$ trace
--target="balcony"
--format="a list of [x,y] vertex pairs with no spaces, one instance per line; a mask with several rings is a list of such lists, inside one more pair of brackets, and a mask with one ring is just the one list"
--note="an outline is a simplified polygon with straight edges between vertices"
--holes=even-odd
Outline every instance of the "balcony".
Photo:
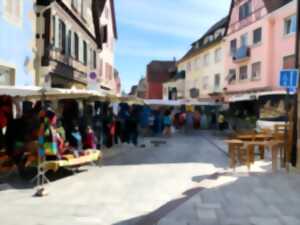
[[243,46],[236,50],[236,51],[233,55],[232,59],[235,63],[239,63],[245,61],[249,59],[251,54],[249,53],[251,53],[250,48],[246,46]]

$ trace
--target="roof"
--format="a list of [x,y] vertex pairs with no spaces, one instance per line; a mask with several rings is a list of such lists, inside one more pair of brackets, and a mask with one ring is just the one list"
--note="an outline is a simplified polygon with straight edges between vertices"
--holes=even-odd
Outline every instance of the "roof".
[[117,28],[116,18],[115,7],[114,0],[110,0],[112,17],[113,28],[114,36],[117,40],[118,37]]
[[175,69],[176,69],[176,61],[161,61],[153,60],[155,61],[151,61],[147,66],[147,80],[149,81],[160,82],[164,82],[169,79],[170,79],[172,71]]
[[[213,34],[219,29],[223,28],[227,29],[229,19],[228,15],[220,20],[208,29],[206,33],[199,39],[196,41],[192,43],[192,47],[190,49],[179,61],[180,62],[184,61],[193,56],[197,54],[203,50],[221,41],[225,35],[226,33],[226,32],[222,35],[217,38],[214,39],[214,40],[207,43],[204,43],[205,38]],[[196,44],[199,43],[199,47],[196,47]]]
[[[263,0],[263,1],[268,12],[269,13],[270,13],[276,10],[293,1],[294,0]],[[235,0],[232,0],[231,3],[229,17],[229,22],[230,20],[233,9],[235,5]]]

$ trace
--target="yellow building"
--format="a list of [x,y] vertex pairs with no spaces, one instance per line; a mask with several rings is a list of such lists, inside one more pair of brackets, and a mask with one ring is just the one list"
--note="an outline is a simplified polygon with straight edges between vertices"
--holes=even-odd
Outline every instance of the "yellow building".
[[193,43],[191,48],[179,62],[177,67],[187,72],[186,73],[185,84],[185,99],[196,99],[205,101],[210,100],[222,100],[222,94],[226,77],[224,67],[224,41],[223,39],[226,33],[228,19],[227,16],[212,26],[200,39]]

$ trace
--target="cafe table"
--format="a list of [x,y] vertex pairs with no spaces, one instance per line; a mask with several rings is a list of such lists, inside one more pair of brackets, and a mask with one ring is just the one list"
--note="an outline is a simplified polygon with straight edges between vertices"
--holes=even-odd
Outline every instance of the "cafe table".
[[251,163],[254,162],[252,153],[255,146],[263,147],[263,151],[267,151],[267,150],[271,151],[272,157],[272,169],[273,173],[276,173],[277,169],[278,152],[281,156],[283,155],[282,151],[284,151],[284,141],[278,140],[263,140],[245,141],[238,139],[233,139],[229,140],[225,140],[225,143],[227,143],[229,147],[229,166],[235,170],[236,164],[236,158],[237,154],[241,160],[241,155],[246,155],[246,164],[249,172],[251,168]]

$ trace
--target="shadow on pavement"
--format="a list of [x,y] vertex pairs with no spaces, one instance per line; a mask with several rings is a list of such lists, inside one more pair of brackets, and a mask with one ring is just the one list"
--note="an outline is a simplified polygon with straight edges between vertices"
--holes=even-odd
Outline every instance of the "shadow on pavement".
[[[0,193],[5,190],[18,189],[31,189],[35,187],[37,182],[33,182],[29,180],[22,179],[16,171],[9,176],[5,178],[0,179]],[[88,170],[84,169],[77,170],[75,174],[71,170],[61,169],[56,172],[48,172],[47,175],[46,175],[50,182],[55,182],[73,175],[76,176],[76,174],[85,172]]]
[[[206,189],[202,187],[197,187],[188,190],[181,194],[184,196],[170,201],[163,205],[159,208],[152,212],[144,216],[138,217],[128,220],[124,221],[114,224],[115,225],[156,225],[160,220],[179,207],[192,198],[197,194]],[[202,179],[216,179],[223,174],[216,173],[208,176],[203,176]]]
[[[222,173],[215,173],[210,176],[204,177],[194,177],[193,180],[199,183],[205,180],[213,183],[214,187],[208,188],[202,187],[198,187],[188,190],[183,193],[183,197],[170,201],[154,211],[146,215],[115,223],[114,225],[157,225],[165,219],[163,225],[200,224],[206,224],[207,220],[206,215],[202,215],[201,211],[211,210],[215,216],[209,224],[241,224],[246,225],[257,224],[253,221],[263,218],[271,220],[278,220],[279,224],[286,224],[285,219],[293,219],[300,222],[299,208],[300,204],[300,194],[298,190],[300,183],[299,175],[288,175],[285,173],[280,173],[276,175],[259,173],[242,174]],[[196,196],[195,201],[187,202]],[[281,194],[286,192],[286,196]],[[200,218],[198,213],[200,211]]]

